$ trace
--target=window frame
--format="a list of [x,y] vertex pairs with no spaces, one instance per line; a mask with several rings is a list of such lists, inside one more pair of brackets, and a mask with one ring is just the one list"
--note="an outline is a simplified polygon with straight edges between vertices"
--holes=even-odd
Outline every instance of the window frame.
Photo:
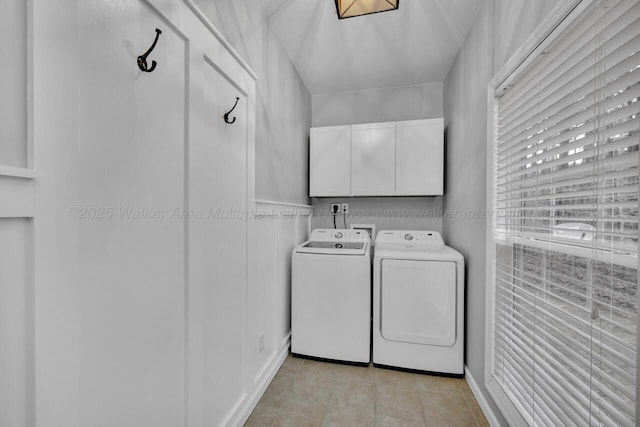
[[[582,12],[593,5],[598,0],[559,0],[558,3],[523,44],[494,76],[487,86],[487,151],[486,164],[487,212],[492,213],[486,218],[485,259],[485,337],[484,371],[485,385],[490,395],[510,425],[517,426],[525,426],[529,424],[515,403],[506,395],[501,386],[494,381],[492,376],[494,363],[496,274],[495,264],[496,254],[496,243],[511,247],[522,241],[508,237],[506,233],[496,232],[496,201],[493,194],[497,184],[495,165],[495,142],[498,134],[496,125],[498,114],[498,94],[506,90],[520,71],[524,69],[535,59],[536,53],[542,52],[557,39],[564,29],[570,26]],[[636,268],[640,272],[640,257],[622,254],[613,254],[614,264]],[[553,242],[546,241],[540,242],[545,247],[580,256],[581,249],[576,246],[563,245],[561,241]],[[640,397],[640,369],[636,369],[636,402]],[[636,366],[640,368],[640,338],[636,345]],[[640,332],[640,316],[638,316],[636,328]],[[606,256],[611,261],[612,254],[607,251]],[[534,239],[525,243],[535,246]],[[638,292],[638,305],[640,308],[640,292]],[[591,253],[590,247],[583,251]]]

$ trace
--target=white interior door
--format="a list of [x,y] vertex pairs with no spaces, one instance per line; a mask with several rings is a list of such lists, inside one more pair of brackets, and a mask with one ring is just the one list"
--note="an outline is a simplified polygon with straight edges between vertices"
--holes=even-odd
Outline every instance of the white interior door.
[[395,122],[385,123],[365,124],[352,126],[351,152],[351,191],[353,196],[382,195],[393,195],[395,188]]
[[387,340],[428,345],[451,346],[456,342],[456,275],[455,262],[420,261],[412,260],[383,259],[381,267],[381,312],[380,327],[383,338]]

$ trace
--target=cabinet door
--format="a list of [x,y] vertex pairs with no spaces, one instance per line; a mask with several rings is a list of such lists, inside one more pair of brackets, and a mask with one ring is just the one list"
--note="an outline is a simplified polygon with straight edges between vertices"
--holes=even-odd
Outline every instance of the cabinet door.
[[421,195],[443,195],[443,157],[444,152],[443,141],[443,119],[433,119],[397,122],[396,135],[396,180],[395,195],[404,195],[408,196]]
[[357,196],[384,195],[393,195],[395,187],[395,122],[388,123],[352,125],[351,155],[351,185],[352,195]]
[[310,157],[310,197],[338,196],[350,196],[350,145],[351,133],[350,126],[335,126],[331,127],[311,128]]

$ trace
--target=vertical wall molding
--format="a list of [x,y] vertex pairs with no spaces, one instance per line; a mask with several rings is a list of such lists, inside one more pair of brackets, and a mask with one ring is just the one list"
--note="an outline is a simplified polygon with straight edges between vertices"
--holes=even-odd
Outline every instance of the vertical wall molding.
[[[242,425],[248,418],[262,395],[289,353],[290,339],[290,329],[288,325],[290,313],[290,267],[291,253],[295,246],[307,239],[311,221],[312,207],[307,205],[256,200],[255,207],[248,224],[248,240],[249,254],[247,267],[248,271],[248,296],[247,337],[245,358],[248,393],[233,415],[229,419],[229,425]],[[264,338],[264,350],[259,350],[257,340],[261,333]]]
[[[15,22],[8,29],[20,28],[19,34],[3,35],[14,42],[5,55],[9,64],[23,64],[26,68],[26,86],[20,85],[16,87],[18,99],[13,99],[13,93],[9,93],[10,118],[14,111],[20,119],[15,121],[20,139],[0,142],[9,146],[8,157],[0,157],[0,361],[0,425],[9,425],[17,427],[35,427],[35,372],[34,235],[35,204],[34,199],[35,179],[33,147],[33,0],[22,1],[8,2],[9,10],[14,6],[25,22],[19,22],[10,14],[9,18]],[[5,73],[0,72],[0,76],[10,79],[14,70],[10,66]],[[12,158],[12,149],[16,149],[17,158]],[[4,114],[7,104],[0,107]]]
[[33,269],[34,265],[33,248],[33,218],[0,218],[0,361],[0,425],[20,427],[34,427],[34,386],[35,382],[34,355],[35,348],[34,333],[34,306]]

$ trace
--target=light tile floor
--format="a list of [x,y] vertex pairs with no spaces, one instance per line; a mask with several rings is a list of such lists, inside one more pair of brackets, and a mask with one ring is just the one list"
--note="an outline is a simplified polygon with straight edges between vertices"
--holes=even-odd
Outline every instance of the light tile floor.
[[297,358],[289,355],[244,426],[321,426],[325,427],[342,426],[356,427],[361,426],[450,426],[454,427],[477,426],[485,427],[489,425],[465,380],[411,373],[373,367],[362,367]]

